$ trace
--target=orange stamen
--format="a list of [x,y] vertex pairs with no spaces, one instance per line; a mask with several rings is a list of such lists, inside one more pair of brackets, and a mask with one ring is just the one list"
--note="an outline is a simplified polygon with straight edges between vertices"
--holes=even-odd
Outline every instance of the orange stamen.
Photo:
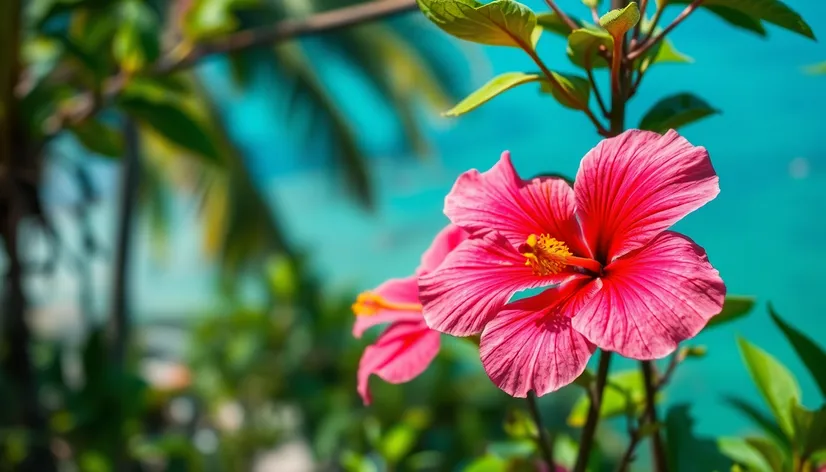
[[566,266],[573,266],[580,267],[598,274],[603,270],[600,263],[592,259],[574,256],[570,251],[565,243],[545,234],[538,236],[532,233],[518,250],[526,257],[525,265],[531,267],[535,275],[542,276],[552,275],[562,272]]
[[422,305],[418,303],[402,303],[392,302],[373,292],[368,291],[359,294],[356,301],[351,307],[356,316],[372,316],[376,314],[381,310],[402,311],[422,311]]

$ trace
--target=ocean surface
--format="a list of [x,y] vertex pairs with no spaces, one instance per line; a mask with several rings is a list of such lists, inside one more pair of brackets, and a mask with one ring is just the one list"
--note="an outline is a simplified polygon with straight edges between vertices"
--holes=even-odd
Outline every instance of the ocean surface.
[[[759,303],[750,317],[704,333],[694,341],[710,348],[706,359],[684,363],[666,396],[669,403],[691,402],[700,433],[720,435],[750,430],[752,426],[721,403],[724,394],[737,393],[758,404],[759,399],[740,358],[735,339],[742,335],[784,361],[799,378],[806,406],[816,407],[820,397],[812,381],[768,316],[765,305],[770,301],[782,316],[826,346],[826,305],[823,286],[826,251],[826,78],[804,74],[803,66],[826,60],[826,47],[771,26],[767,40],[729,27],[702,11],[676,29],[671,38],[679,50],[696,61],[692,64],[654,66],[630,105],[627,124],[632,127],[653,103],[667,95],[690,90],[723,112],[681,131],[693,143],[708,148],[723,190],[717,199],[680,222],[676,227],[705,247],[714,266],[720,270],[731,294],[756,295]],[[529,85],[513,90],[459,119],[446,119],[422,112],[432,152],[419,160],[401,147],[402,137],[387,109],[340,59],[320,57],[322,73],[353,117],[375,171],[378,202],[374,213],[364,211],[344,197],[340,179],[323,170],[325,149],[303,149],[294,140],[295,128],[283,129],[284,89],[265,76],[251,94],[234,91],[223,64],[214,61],[202,67],[221,100],[235,138],[248,155],[260,187],[268,194],[295,243],[310,250],[314,267],[334,289],[355,290],[369,289],[387,278],[410,275],[434,234],[447,222],[442,213],[443,198],[457,176],[469,168],[487,169],[508,149],[518,170],[525,177],[544,171],[575,175],[580,158],[600,140],[585,117],[564,109]],[[161,264],[150,256],[148,231],[143,230],[137,244],[134,297],[143,320],[197,315],[216,306],[214,271],[198,249],[199,230],[190,204],[180,206],[168,258]],[[445,60],[469,92],[497,72],[534,70],[531,61],[516,49],[462,45],[425,23],[423,40],[444,51]],[[826,2],[816,0],[787,1],[808,20],[817,35],[826,37]],[[571,71],[562,40],[547,33],[540,42],[540,53],[553,70]],[[45,304],[55,303],[73,290],[71,276],[64,274],[60,291],[38,286]],[[115,192],[117,173],[112,164],[101,164],[99,171],[104,192]],[[110,207],[95,214],[103,239],[114,232]],[[578,0],[561,0],[570,12],[586,16]],[[107,284],[107,268],[102,264],[95,272],[102,287]],[[544,12],[541,2],[530,1],[529,6]]]

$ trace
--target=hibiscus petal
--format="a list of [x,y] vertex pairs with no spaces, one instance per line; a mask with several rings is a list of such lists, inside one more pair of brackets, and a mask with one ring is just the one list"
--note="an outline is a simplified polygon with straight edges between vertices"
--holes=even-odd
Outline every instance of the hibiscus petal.
[[489,233],[465,241],[449,254],[443,263],[434,271],[419,277],[419,296],[423,306],[423,315],[428,325],[433,329],[456,336],[468,336],[481,332],[486,322],[518,291],[556,284],[571,277],[572,273],[562,273],[541,277],[534,274],[531,268],[525,265],[525,258],[499,233]]
[[409,381],[421,374],[429,365],[438,353],[440,344],[440,337],[439,333],[428,328],[423,321],[416,323],[405,322],[393,324],[377,339],[376,343],[366,348],[360,360],[357,374],[358,384],[358,391],[362,398],[365,405],[370,404],[371,400],[368,383],[371,374],[375,374],[387,382],[396,384]]
[[[353,335],[359,339],[366,330],[376,325],[401,321],[418,321],[423,319],[421,310],[398,310],[380,309],[373,315],[357,315],[353,328]],[[390,302],[404,304],[419,304],[417,279],[413,277],[400,279],[391,279],[383,283],[371,292],[382,297]]]
[[549,289],[538,295],[506,305],[493,320],[487,324],[481,337],[480,352],[483,365],[490,379],[502,390],[514,397],[526,397],[528,392],[532,390],[541,396],[571,383],[583,372],[595,347],[571,326],[571,318],[593,293],[581,289],[590,279],[582,276],[579,280],[568,282],[561,286]]
[[449,224],[439,232],[427,250],[423,253],[420,266],[417,270],[417,274],[423,274],[435,270],[444,260],[449,253],[468,237],[468,233],[463,229],[453,224]]
[[602,349],[615,351],[626,357],[644,360],[664,357],[675,350],[679,342],[693,337],[705,326],[709,319],[721,312],[726,288],[717,271],[711,266],[703,249],[687,237],[667,230],[658,236],[649,245],[618,260],[606,267],[605,276],[595,281],[599,293],[588,302],[572,320],[573,327]]
[[713,199],[719,192],[718,179],[705,148],[692,145],[672,130],[663,135],[648,131],[630,130],[614,138],[605,139],[583,158],[575,183],[576,201],[585,239],[599,260],[607,262],[642,246],[686,215]]
[[589,254],[582,240],[574,212],[576,201],[573,190],[563,179],[552,177],[542,177],[524,181],[518,176],[511,162],[510,154],[506,151],[491,169],[483,173],[474,169],[461,174],[446,198],[444,212],[452,222],[472,233],[494,231],[498,232],[514,245],[522,244],[530,234],[544,234],[566,243],[573,254],[580,256]]

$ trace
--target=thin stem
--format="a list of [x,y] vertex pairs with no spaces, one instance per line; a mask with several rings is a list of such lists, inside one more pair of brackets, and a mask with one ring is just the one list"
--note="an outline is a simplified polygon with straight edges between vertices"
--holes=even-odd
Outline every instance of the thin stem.
[[604,117],[608,117],[609,115],[608,111],[595,79],[592,68],[590,51],[588,51],[585,56],[585,67],[588,79],[590,83],[598,104],[602,113]]
[[596,6],[591,6],[590,10],[591,12],[592,18],[595,24],[599,25],[600,16]]
[[551,442],[546,430],[544,428],[537,402],[537,398],[534,392],[530,391],[527,396],[527,400],[532,417],[537,428],[538,434],[536,440],[541,451],[544,459],[548,466],[548,470],[553,471],[554,467],[553,454]]
[[[382,0],[363,3],[322,12],[300,20],[284,20],[271,26],[236,32],[213,42],[198,45],[183,55],[175,53],[164,57],[139,73],[145,75],[163,76],[193,67],[203,59],[217,54],[234,52],[271,45],[290,39],[337,30],[376,20],[387,18],[417,9],[416,0]],[[78,97],[79,106],[67,111],[61,112],[51,120],[55,124],[48,127],[48,137],[53,137],[68,126],[79,123],[92,116],[120,93],[127,81],[120,73],[104,81],[102,97],[96,97],[92,92]]]
[[563,12],[556,4],[554,0],[545,0],[545,2],[558,17],[569,27],[572,31],[580,28],[580,26]]
[[[641,361],[641,367],[643,374],[646,393],[645,402],[646,400],[645,416],[648,423],[654,425],[658,423],[656,405],[655,405],[658,382],[652,361]],[[666,472],[668,469],[664,444],[659,429],[655,429],[651,436],[651,441],[653,461],[653,472]]]
[[664,373],[659,379],[655,385],[655,390],[661,390],[670,380],[679,364],[685,359],[685,354],[681,351],[676,351],[671,357],[668,365]]
[[640,19],[635,26],[632,38],[632,44],[636,44],[639,40],[641,29],[642,22],[645,17],[647,6],[648,0],[640,0],[639,7],[640,15]]
[[419,7],[415,0],[383,0],[362,3],[318,13],[304,19],[281,21],[271,26],[234,33],[214,42],[199,45],[184,57],[169,62],[161,60],[153,69],[154,74],[164,74],[191,67],[204,58],[212,55],[270,45],[285,40],[323,32],[327,32],[390,16],[415,10]]
[[639,428],[635,428],[631,433],[629,443],[622,457],[619,462],[617,469],[618,472],[625,472],[628,468],[633,460],[636,449],[642,437],[640,433]]
[[610,365],[611,356],[611,352],[601,350],[598,368],[595,380],[591,390],[591,400],[589,406],[589,410],[580,440],[580,446],[573,472],[583,472],[586,470],[597,427],[599,420],[602,400]]
[[655,13],[649,26],[649,30],[647,34],[647,38],[650,39],[654,34],[655,30],[661,19],[667,4],[666,2],[662,2],[656,9]]
[[531,47],[523,47],[524,51],[532,58],[546,77],[551,85],[553,87],[571,102],[576,103],[582,106],[581,109],[592,122],[600,135],[606,135],[607,131],[590,109],[587,103],[580,103],[578,99],[569,93],[557,80],[541,59]]
[[611,69],[611,81],[612,93],[615,95],[621,95],[621,81],[620,79],[621,67],[623,60],[623,42],[620,37],[613,40],[614,46],[612,54]]
[[[664,29],[658,35],[651,37],[643,43],[636,49],[629,54],[628,58],[630,62],[643,55],[648,50],[660,41],[669,33],[687,18],[694,11],[702,4],[704,0],[695,0],[688,6]],[[652,26],[652,36],[653,34],[653,24]]]

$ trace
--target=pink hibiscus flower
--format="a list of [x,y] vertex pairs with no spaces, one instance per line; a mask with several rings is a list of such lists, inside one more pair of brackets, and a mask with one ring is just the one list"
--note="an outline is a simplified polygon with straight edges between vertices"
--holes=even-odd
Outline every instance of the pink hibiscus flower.
[[[378,338],[375,343],[366,348],[360,360],[358,371],[358,391],[366,405],[372,402],[367,382],[372,373],[386,381],[395,384],[410,381],[424,371],[439,351],[440,333],[429,328],[424,320],[419,300],[416,275],[407,278],[388,280],[374,290],[360,294],[352,308],[357,317],[353,329],[353,335],[359,339],[367,329],[376,325],[388,323],[388,327]],[[416,274],[422,275],[437,268],[450,252],[467,237],[467,233],[459,227],[448,225],[439,233],[423,256]]]
[[[453,223],[475,235],[450,253],[440,267],[420,278],[419,285],[424,317],[431,328],[460,337],[482,332],[480,349],[483,365],[493,382],[512,396],[523,397],[532,389],[540,396],[568,384],[581,374],[596,346],[635,359],[655,359],[674,352],[679,342],[697,334],[721,310],[726,289],[716,270],[709,264],[705,251],[686,236],[666,230],[681,218],[714,198],[719,192],[718,178],[704,148],[694,146],[672,130],[664,135],[634,129],[601,142],[583,158],[573,188],[562,179],[541,177],[523,181],[516,173],[506,151],[495,166],[484,174],[472,169],[460,176],[445,201],[445,213]],[[506,304],[510,298],[521,290],[551,286],[539,295]]]

